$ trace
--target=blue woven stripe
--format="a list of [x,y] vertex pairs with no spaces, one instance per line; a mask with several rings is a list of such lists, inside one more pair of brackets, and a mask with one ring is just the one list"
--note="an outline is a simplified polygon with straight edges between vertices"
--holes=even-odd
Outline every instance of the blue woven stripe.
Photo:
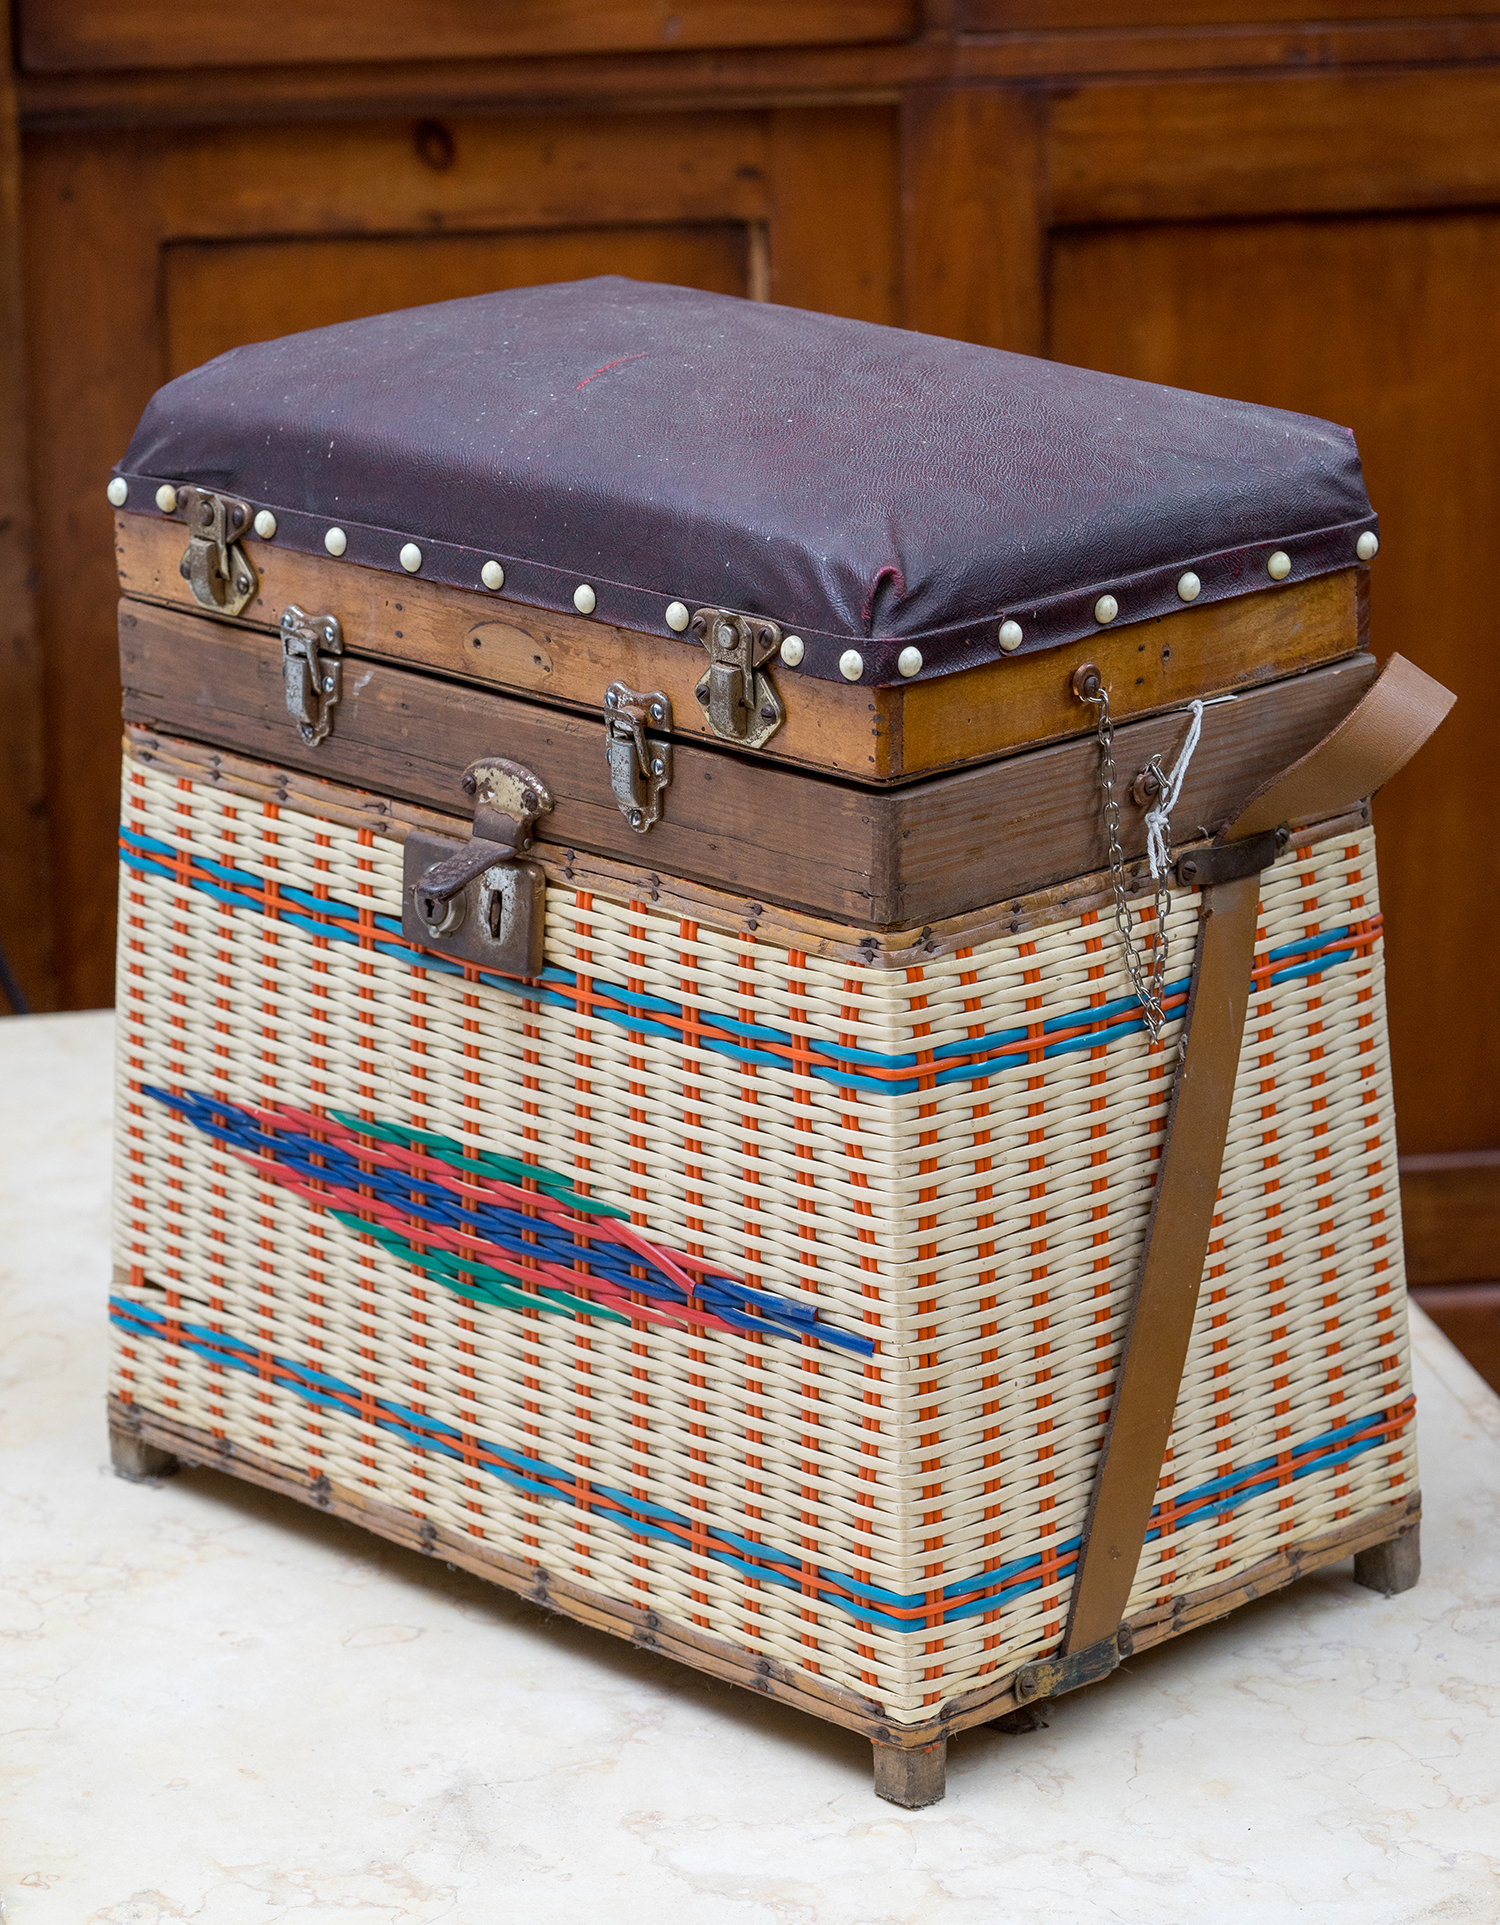
[[[931,1627],[995,1613],[1042,1585],[1043,1554],[1037,1553],[986,1569],[942,1588],[943,1608],[925,1610],[930,1593],[894,1594],[827,1567],[809,1568],[794,1555],[617,1490],[590,1483],[590,1494],[607,1498],[615,1510],[584,1506],[592,1519],[612,1523],[634,1537],[692,1546],[695,1552],[758,1581],[800,1591],[808,1582],[819,1599],[863,1623],[903,1632],[923,1632]],[[225,1367],[264,1377],[268,1369],[306,1403],[348,1411],[374,1408],[373,1423],[414,1449],[472,1463],[475,1447],[496,1460],[476,1466],[532,1497],[579,1505],[578,1485],[571,1472],[475,1437],[466,1452],[462,1431],[385,1399],[375,1398],[314,1367],[271,1356],[238,1338],[172,1317],[131,1299],[117,1296],[110,1299],[111,1320],[134,1338],[167,1341]],[[1172,1527],[1225,1518],[1262,1491],[1341,1467],[1389,1440],[1378,1433],[1391,1414],[1383,1410],[1331,1430],[1243,1469],[1230,1471],[1174,1499]],[[1075,1563],[1081,1539],[1075,1536],[1056,1546],[1046,1560],[1060,1577]],[[923,1613],[916,1618],[894,1616],[893,1609]],[[1147,1532],[1147,1542],[1162,1534],[1159,1523]],[[176,1323],[182,1337],[168,1336],[167,1324]]]
[[[893,1094],[984,1080],[1030,1063],[1107,1046],[1145,1030],[1145,1019],[1132,995],[1046,1019],[1041,1034],[1054,1040],[1023,1051],[1029,1031],[1024,1025],[936,1046],[930,1053],[883,1054],[819,1038],[801,1037],[700,1009],[691,1012],[698,1048],[749,1065],[789,1070],[794,1050],[802,1055],[798,1070],[833,1086]],[[323,938],[364,947],[429,972],[463,976],[465,967],[401,941],[399,920],[278,883],[279,921]],[[680,1042],[687,1010],[682,1004],[592,978],[589,1007],[594,1017],[630,1031]],[[187,885],[228,906],[264,913],[265,878],[189,853],[192,866]],[[1349,947],[1318,955],[1328,945],[1347,942],[1355,932],[1348,925],[1268,952],[1266,962],[1287,964],[1270,975],[1267,986],[1322,973],[1353,959]],[[479,980],[510,995],[577,1014],[577,976],[549,965],[539,978],[527,982],[478,970]],[[180,883],[174,846],[121,828],[122,860],[133,871]],[[1164,995],[1181,1010],[1190,979],[1169,984]],[[384,939],[373,938],[356,927],[363,914]],[[600,1007],[600,996],[621,1008]]]

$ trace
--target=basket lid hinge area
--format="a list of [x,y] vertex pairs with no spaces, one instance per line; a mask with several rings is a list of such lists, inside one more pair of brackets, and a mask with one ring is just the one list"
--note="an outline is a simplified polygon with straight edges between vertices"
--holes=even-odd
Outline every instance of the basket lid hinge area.
[[180,573],[187,582],[197,602],[216,614],[232,617],[240,615],[256,593],[259,584],[256,572],[239,541],[251,529],[253,512],[249,502],[189,484],[176,490],[176,505],[184,516],[189,540],[180,563]]
[[402,934],[419,946],[479,964],[507,976],[536,977],[544,966],[545,878],[542,869],[521,859],[532,848],[534,820],[554,807],[549,789],[528,768],[504,758],[487,756],[469,765],[462,787],[474,800],[474,832],[467,843],[423,833],[411,833],[404,846]]

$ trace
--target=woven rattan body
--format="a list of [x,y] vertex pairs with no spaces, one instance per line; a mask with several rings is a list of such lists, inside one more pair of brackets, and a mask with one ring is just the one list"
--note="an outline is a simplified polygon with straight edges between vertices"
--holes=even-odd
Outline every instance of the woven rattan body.
[[[646,894],[618,864],[546,861],[546,973],[536,983],[502,979],[410,946],[400,935],[403,815],[357,794],[137,732],[127,750],[123,799],[114,1391],[118,1409],[338,1503],[408,1519],[416,1542],[455,1544],[624,1610],[861,1712],[868,1728],[922,1734],[960,1705],[1004,1704],[1006,1681],[1060,1638],[1159,1155],[1195,935],[1195,891],[1173,892],[1167,1028],[1152,1046],[1130,991],[1102,888],[1091,907],[1006,904],[891,961],[820,921],[658,881]],[[1298,833],[1263,879],[1254,984],[1203,1291],[1131,1617],[1174,1625],[1269,1560],[1395,1530],[1417,1494],[1373,831],[1353,816]]]

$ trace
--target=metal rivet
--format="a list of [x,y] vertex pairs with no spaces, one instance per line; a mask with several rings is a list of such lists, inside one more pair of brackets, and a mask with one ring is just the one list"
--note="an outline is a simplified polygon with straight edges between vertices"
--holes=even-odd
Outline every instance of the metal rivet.
[[679,633],[687,628],[690,618],[689,611],[683,602],[674,600],[666,607],[665,618],[667,626],[673,631]]
[[619,698],[617,691],[614,687],[610,687],[606,692],[606,706],[610,708],[617,707]]
[[1267,562],[1267,572],[1275,580],[1284,580],[1291,571],[1292,564],[1289,556],[1283,551],[1278,550],[1272,553]]
[[1373,559],[1379,552],[1379,540],[1373,531],[1365,531],[1359,537],[1356,544],[1356,554],[1359,560],[1367,562]]
[[165,514],[172,514],[177,508],[177,491],[173,485],[164,483],[157,489],[155,499],[158,509]]
[[780,660],[789,667],[797,667],[803,661],[805,651],[803,639],[796,635],[788,635],[782,642],[780,649]]
[[255,534],[262,539],[269,541],[275,537],[278,526],[275,515],[268,510],[261,510],[255,515],[253,525]]
[[414,574],[421,570],[423,558],[421,549],[415,543],[405,543],[399,553],[400,564],[406,572]]
[[496,560],[488,560],[481,569],[481,582],[485,588],[494,591],[503,587],[505,578],[503,567]]
[[1113,595],[1104,594],[1096,601],[1093,611],[1096,622],[1107,625],[1115,619],[1119,611],[1119,604]]
[[340,558],[347,550],[347,537],[345,531],[338,527],[331,527],[325,533],[324,542],[325,548],[330,555]]
[[901,651],[897,663],[898,670],[903,678],[911,678],[919,673],[923,665],[923,658],[920,650],[913,646],[908,646]]
[[863,673],[864,666],[862,656],[858,651],[851,649],[845,651],[841,656],[838,664],[841,675],[850,682],[858,681]]
[[596,606],[596,595],[592,587],[587,583],[578,585],[573,594],[574,607],[582,614],[587,615],[592,613]]
[[1186,571],[1179,577],[1176,587],[1177,596],[1184,602],[1190,602],[1196,599],[1201,591],[1201,580],[1194,571]]
[[1076,667],[1070,680],[1070,685],[1075,697],[1081,701],[1089,701],[1098,696],[1103,686],[1100,672],[1096,664],[1085,662]]
[[107,489],[107,497],[110,504],[115,507],[124,506],[128,498],[128,485],[124,477],[116,476],[110,480]]
[[1019,648],[1023,639],[1023,630],[1018,622],[1009,619],[1001,623],[998,632],[999,647],[1006,652],[1012,652]]

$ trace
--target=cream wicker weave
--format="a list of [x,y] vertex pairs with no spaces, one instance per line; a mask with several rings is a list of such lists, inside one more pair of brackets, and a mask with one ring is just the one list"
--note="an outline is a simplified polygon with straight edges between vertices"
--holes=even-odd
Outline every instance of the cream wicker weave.
[[[910,1727],[1057,1645],[1147,1211],[1181,1020],[1149,1045],[1104,910],[1043,902],[876,944],[706,890],[649,893],[619,865],[547,865],[546,979],[509,983],[407,948],[400,934],[402,819],[374,799],[136,735],[124,775],[114,1394],[349,1500],[376,1499],[452,1543],[457,1536],[867,1703],[892,1725]],[[1255,982],[1204,1289],[1132,1613],[1204,1592],[1274,1555],[1413,1497],[1416,1484],[1373,835],[1352,823],[1290,847],[1264,878]],[[1197,898],[1175,896],[1169,968],[1180,1019]]]

